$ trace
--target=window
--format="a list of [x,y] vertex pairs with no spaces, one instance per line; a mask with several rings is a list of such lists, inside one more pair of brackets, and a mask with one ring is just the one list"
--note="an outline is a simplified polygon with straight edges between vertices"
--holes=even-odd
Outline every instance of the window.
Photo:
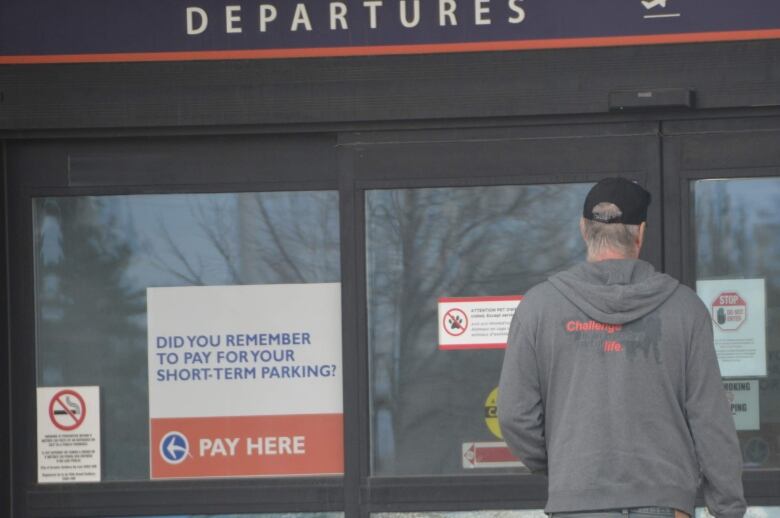
[[780,334],[780,239],[780,177],[698,180],[691,183],[693,206],[697,289],[713,315],[716,346],[726,389],[735,419],[747,469],[780,468],[780,342],[777,338]]
[[461,297],[519,295],[551,274],[584,259],[584,247],[578,229],[582,201],[591,184],[585,183],[547,185],[512,185],[483,187],[373,190],[366,192],[366,240],[371,393],[372,473],[379,476],[410,475],[484,474],[485,469],[469,469],[462,459],[470,444],[501,442],[498,427],[490,421],[491,394],[497,386],[503,355],[502,349],[443,350],[438,347],[437,301],[443,297]]
[[332,191],[304,191],[298,192],[56,197],[35,198],[33,205],[35,268],[37,371],[38,386],[100,386],[103,480],[142,480],[150,478],[149,416],[147,366],[147,287],[267,284],[330,283],[340,281],[338,209],[338,194]]

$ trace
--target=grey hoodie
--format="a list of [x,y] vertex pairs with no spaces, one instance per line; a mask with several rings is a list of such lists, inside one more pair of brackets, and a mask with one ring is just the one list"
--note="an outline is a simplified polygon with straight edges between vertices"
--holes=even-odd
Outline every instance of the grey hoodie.
[[549,490],[546,512],[559,512],[653,506],[672,507],[692,514],[697,489],[701,484],[707,507],[716,517],[739,518],[746,512],[741,479],[742,459],[733,420],[725,395],[713,344],[712,325],[708,311],[694,292],[641,260],[612,260],[581,264],[552,277],[527,292],[512,321],[499,389],[498,412],[502,433],[509,446],[532,472],[548,474]]

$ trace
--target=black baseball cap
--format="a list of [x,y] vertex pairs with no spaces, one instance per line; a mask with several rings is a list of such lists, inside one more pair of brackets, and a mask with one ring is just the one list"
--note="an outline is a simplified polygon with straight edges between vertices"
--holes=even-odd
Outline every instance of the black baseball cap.
[[[650,193],[633,181],[620,177],[611,177],[599,181],[590,191],[585,200],[583,211],[584,218],[604,223],[618,223],[634,225],[639,225],[646,220],[648,207],[651,201]],[[594,207],[603,202],[612,203],[620,209],[621,215],[607,219],[595,217],[592,211]]]

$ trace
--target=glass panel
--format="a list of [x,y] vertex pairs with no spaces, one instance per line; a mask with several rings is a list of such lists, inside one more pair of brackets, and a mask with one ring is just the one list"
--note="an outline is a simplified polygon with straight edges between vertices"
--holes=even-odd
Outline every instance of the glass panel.
[[491,422],[491,393],[497,386],[503,355],[502,349],[439,350],[437,301],[443,297],[522,295],[530,287],[584,258],[584,248],[578,227],[582,202],[591,184],[564,184],[554,185],[377,190],[366,193],[367,230],[368,336],[370,350],[372,461],[374,475],[405,475],[482,473],[486,470],[464,468],[464,452],[472,443],[500,443],[496,423]]
[[321,513],[269,513],[263,514],[259,513],[245,514],[203,514],[181,515],[153,515],[132,517],[128,516],[123,518],[343,518],[344,514],[339,512],[325,512]]
[[[780,253],[780,177],[764,178],[703,180],[692,182],[697,288],[704,301],[712,311],[721,369],[728,378],[724,385],[731,400],[746,468],[780,468],[780,339]],[[713,290],[705,291],[705,286],[712,286]]]
[[548,518],[543,510],[492,510],[488,511],[461,511],[439,512],[387,513],[372,513],[371,518]]
[[[780,518],[780,507],[760,506],[749,506],[743,518]],[[712,515],[708,512],[706,508],[696,508],[695,513],[695,518],[712,518]]]
[[149,427],[145,288],[173,286],[337,282],[340,278],[337,192],[315,192],[149,195],[49,198],[34,199],[34,222],[37,368],[38,386],[65,386],[98,385],[101,389],[102,480],[149,479]]
[[[371,518],[548,518],[543,510],[496,510],[494,511],[467,511],[445,512],[425,512],[403,513],[372,513]],[[780,518],[780,507],[748,507],[745,518]],[[695,513],[695,518],[712,518],[705,508],[696,508]]]

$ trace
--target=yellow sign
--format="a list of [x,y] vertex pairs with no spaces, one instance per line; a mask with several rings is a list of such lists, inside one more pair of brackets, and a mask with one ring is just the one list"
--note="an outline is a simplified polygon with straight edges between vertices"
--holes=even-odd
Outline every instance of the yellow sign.
[[499,424],[497,413],[497,406],[498,388],[496,388],[490,392],[485,402],[485,422],[488,428],[493,435],[500,439],[503,439]]

